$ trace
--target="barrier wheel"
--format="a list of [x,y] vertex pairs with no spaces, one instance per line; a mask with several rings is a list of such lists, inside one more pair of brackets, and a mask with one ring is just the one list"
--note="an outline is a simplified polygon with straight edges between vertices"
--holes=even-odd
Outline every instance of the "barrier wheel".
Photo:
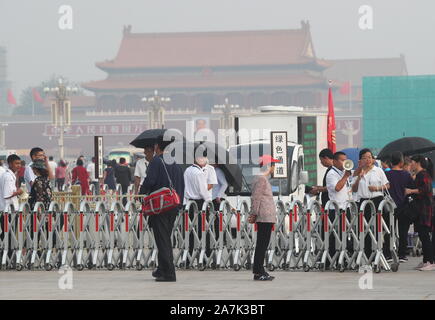
[[153,261],[149,262],[148,266],[151,268],[154,268],[155,267],[155,263],[156,262]]
[[114,264],[111,263],[107,265],[107,269],[110,271],[114,270],[115,267]]
[[247,270],[251,270],[252,266],[251,263],[247,263],[246,262],[245,267]]
[[269,264],[267,268],[268,268],[269,271],[273,272],[275,270],[275,266],[273,264]]
[[391,265],[391,269],[393,272],[397,272],[399,268],[399,263],[394,263]]
[[339,266],[337,267],[340,273],[343,273],[345,270],[345,266],[340,264],[341,265],[337,265]]
[[284,263],[282,267],[283,270],[289,270],[289,264],[288,263]]
[[310,267],[306,264],[304,264],[303,268],[304,272],[309,272],[310,271]]
[[143,265],[142,264],[138,262],[136,265],[136,270],[139,271],[143,270]]
[[30,270],[34,269],[33,268],[33,263],[30,263],[30,261],[27,265],[27,269]]
[[46,263],[44,267],[46,271],[51,271],[53,269],[53,265],[49,263]]
[[202,263],[198,265],[199,272],[200,271],[204,271],[206,268],[205,264],[202,264]]
[[324,271],[326,270],[326,265],[324,263],[320,263],[318,267],[319,270],[323,272]]
[[238,271],[242,268],[241,267],[239,264],[235,264],[237,265],[234,265],[233,269],[235,270],[233,271]]
[[379,265],[375,265],[373,268],[373,271],[376,273],[380,273],[381,271],[381,269]]
[[60,269],[61,265],[60,261],[59,263],[58,261],[55,265],[56,269]]
[[87,265],[87,269],[92,270],[94,266],[93,266],[92,262],[89,262]]
[[216,263],[212,262],[214,263],[210,263],[212,264],[210,265],[211,269],[216,270],[217,267]]
[[185,268],[186,264],[185,262],[181,262],[179,265],[179,268],[182,268],[180,269]]
[[78,264],[76,267],[76,270],[81,271],[85,268],[84,267],[82,264]]
[[17,264],[15,269],[17,270],[15,271],[22,271],[23,269],[23,265],[21,264]]

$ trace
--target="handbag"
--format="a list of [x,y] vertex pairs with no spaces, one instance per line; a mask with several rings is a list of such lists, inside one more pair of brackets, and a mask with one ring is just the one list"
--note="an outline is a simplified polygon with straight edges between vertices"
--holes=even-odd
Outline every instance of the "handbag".
[[418,217],[419,211],[419,209],[418,204],[416,200],[412,199],[413,200],[408,200],[403,207],[401,214],[404,216],[412,223],[416,222]]
[[166,212],[179,206],[180,204],[180,198],[175,189],[169,175],[165,164],[163,160],[161,159],[170,184],[169,188],[165,187],[159,189],[151,193],[146,197],[143,198],[142,203],[142,213],[146,215],[157,215]]
[[391,196],[391,195],[388,190],[388,189],[383,187],[382,185],[381,187],[383,192],[384,200],[391,202],[392,206],[393,211],[394,210],[398,207],[397,206],[395,202]]

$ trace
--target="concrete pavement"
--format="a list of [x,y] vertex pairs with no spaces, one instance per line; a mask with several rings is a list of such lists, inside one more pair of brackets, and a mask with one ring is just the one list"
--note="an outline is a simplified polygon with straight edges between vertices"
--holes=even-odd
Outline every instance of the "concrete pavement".
[[66,275],[55,271],[48,272],[44,271],[0,271],[0,299],[161,299],[191,300],[208,299],[247,299],[251,300],[288,299],[400,299],[435,300],[435,271],[425,272],[412,270],[422,258],[411,258],[409,262],[401,265],[398,273],[384,272],[377,274],[373,274],[372,289],[361,290],[358,284],[363,283],[366,287],[370,285],[371,280],[367,278],[360,280],[362,275],[355,272],[348,271],[344,273],[311,271],[307,273],[300,271],[276,271],[272,273],[277,277],[273,282],[254,282],[250,271],[242,271],[236,272],[231,270],[199,272],[195,270],[177,271],[177,283],[156,283],[153,279],[149,270],[143,271],[72,271],[72,282],[67,282],[64,277],[61,282],[63,287],[67,287],[72,283],[72,289],[59,289],[59,280]]

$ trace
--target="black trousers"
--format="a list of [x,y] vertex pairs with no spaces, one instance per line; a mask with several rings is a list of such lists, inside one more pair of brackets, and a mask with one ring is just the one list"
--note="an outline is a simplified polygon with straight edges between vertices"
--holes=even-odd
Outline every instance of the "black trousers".
[[[201,241],[202,237],[202,218],[203,217],[199,216],[197,217],[198,221],[198,226],[197,231],[198,237]],[[206,255],[208,258],[211,254],[210,243],[210,235],[208,232],[206,235]],[[192,255],[194,246],[194,235],[191,233],[189,236],[189,254]],[[201,212],[203,204],[204,204],[204,200],[200,199],[202,200],[194,200],[196,203],[198,207],[199,212]],[[190,221],[193,221],[195,217],[195,213],[193,209],[190,209],[189,213],[189,217]],[[208,209],[206,212],[206,219],[208,220],[210,215],[210,211]]]
[[150,216],[149,219],[149,224],[153,231],[158,251],[158,267],[163,277],[168,278],[175,278],[176,276],[173,256],[173,252],[171,239],[171,235],[176,217],[180,209],[176,208],[158,215]]
[[399,232],[399,244],[398,253],[399,257],[403,257],[407,256],[408,248],[408,234],[411,223],[410,219],[404,214],[400,208],[396,208],[395,211],[395,218],[397,219]]
[[433,263],[434,261],[434,253],[431,239],[430,238],[431,229],[427,226],[423,225],[418,222],[414,224],[419,237],[422,243],[423,257],[423,261],[424,263],[428,262]]
[[125,196],[127,193],[129,185],[121,185],[122,195],[123,195],[122,202],[123,206],[125,206],[127,202],[127,197]]
[[254,258],[253,273],[256,274],[265,274],[264,263],[266,253],[270,240],[273,223],[267,223],[257,222],[257,236],[255,252]]
[[[336,253],[336,240],[331,228],[329,228],[329,248],[328,252],[331,258],[333,258]],[[350,254],[353,254],[354,249],[353,248],[353,239],[351,238],[350,240],[346,238],[346,247]],[[328,213],[328,219],[333,223],[336,217],[336,211],[331,209]],[[341,212],[345,210],[340,210],[340,216],[337,218],[340,219],[338,223],[337,228],[339,228],[340,232],[338,232],[339,236],[341,233],[342,227]],[[325,240],[324,222],[324,220],[322,224],[321,235],[322,239]],[[347,209],[346,215],[349,222],[351,218],[349,209],[348,211]],[[328,259],[326,262],[327,269],[330,265],[330,263]]]
[[[373,251],[377,249],[376,248],[372,248],[372,240],[371,236],[367,234],[365,238],[365,253],[368,259],[371,255]],[[375,212],[377,212],[380,203],[383,199],[383,196],[373,198],[369,199],[360,199],[360,201],[358,205],[359,209],[361,208],[361,204],[366,200],[370,200],[374,203],[376,210]],[[384,246],[384,255],[387,259],[391,257],[391,253],[389,251],[389,236],[386,236]],[[366,205],[364,212],[364,217],[367,222],[369,222],[371,218],[371,213],[370,206]],[[388,221],[389,221],[388,216],[387,218],[388,220],[386,220],[386,215],[384,215],[384,218],[387,224],[388,226]],[[376,232],[374,235],[375,235],[376,238]],[[366,229],[365,227],[364,230]]]

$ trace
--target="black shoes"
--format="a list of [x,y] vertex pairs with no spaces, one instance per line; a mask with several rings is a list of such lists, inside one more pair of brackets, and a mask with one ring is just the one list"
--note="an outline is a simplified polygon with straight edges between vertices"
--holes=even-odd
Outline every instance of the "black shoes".
[[174,277],[158,277],[154,280],[157,282],[176,282],[176,278]]
[[162,276],[162,275],[159,269],[157,268],[152,272],[152,276],[155,278],[163,277]]
[[275,277],[268,274],[269,273],[266,273],[262,274],[254,274],[254,280],[259,281],[272,281]]
[[176,277],[165,277],[161,272],[159,268],[157,268],[152,272],[152,276],[157,279],[154,280],[157,282],[176,282]]

